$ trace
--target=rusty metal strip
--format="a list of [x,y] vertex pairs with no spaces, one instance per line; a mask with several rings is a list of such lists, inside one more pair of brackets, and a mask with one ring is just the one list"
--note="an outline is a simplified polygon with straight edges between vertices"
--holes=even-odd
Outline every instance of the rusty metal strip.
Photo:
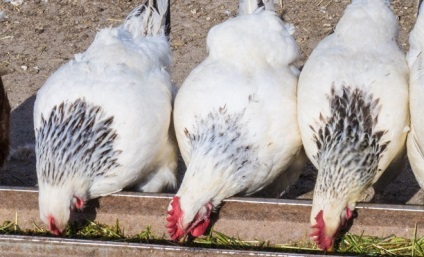
[[116,257],[139,256],[198,256],[234,256],[238,257],[245,256],[271,256],[280,257],[325,256],[321,254],[303,254],[276,252],[250,251],[242,250],[231,250],[189,247],[153,244],[110,242],[88,240],[66,239],[46,237],[19,236],[13,235],[0,235],[0,251],[2,256],[20,256],[25,257],[30,256],[34,257],[43,256],[62,256],[73,257],[88,256],[92,257],[97,256],[112,256]]

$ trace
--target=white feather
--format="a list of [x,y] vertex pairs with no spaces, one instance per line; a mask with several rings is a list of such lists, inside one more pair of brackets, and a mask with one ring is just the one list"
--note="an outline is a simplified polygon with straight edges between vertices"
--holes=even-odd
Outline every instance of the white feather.
[[424,9],[424,4],[421,4],[420,11],[416,23],[410,35],[410,49],[408,53],[408,63],[410,70],[410,101],[411,123],[411,129],[407,141],[407,146],[408,158],[415,176],[421,188],[424,188],[424,116],[422,115],[424,95],[424,58],[423,54],[424,46],[424,15],[422,12]]

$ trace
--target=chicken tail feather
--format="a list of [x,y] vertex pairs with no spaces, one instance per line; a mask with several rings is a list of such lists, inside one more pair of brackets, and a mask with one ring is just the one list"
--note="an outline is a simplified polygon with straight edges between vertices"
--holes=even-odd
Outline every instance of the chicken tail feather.
[[271,11],[275,11],[274,4],[274,0],[240,0],[238,14],[240,15],[251,14],[255,12],[256,11],[266,9],[264,10]]
[[143,4],[134,9],[127,17],[123,25],[124,29],[131,33],[134,37],[143,36],[153,36],[165,34],[168,37],[170,30],[170,14],[169,10],[170,8],[168,0],[146,0]]

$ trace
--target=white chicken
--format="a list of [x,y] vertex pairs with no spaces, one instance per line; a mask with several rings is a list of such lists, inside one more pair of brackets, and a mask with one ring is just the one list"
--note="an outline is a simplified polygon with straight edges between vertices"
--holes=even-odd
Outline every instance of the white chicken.
[[167,186],[172,188],[176,186],[176,143],[170,134],[171,108],[171,81],[167,70],[171,61],[171,53],[166,33],[169,14],[168,0],[147,0],[144,4],[133,10],[120,27],[100,30],[94,41],[84,53],[77,54],[73,60],[64,65],[50,76],[42,88],[38,91],[34,109],[34,121],[36,140],[36,163],[39,191],[39,204],[41,220],[49,225],[49,230],[57,236],[62,232],[70,217],[70,210],[74,208],[81,209],[87,200],[119,191],[128,186],[133,186],[140,191],[151,192],[159,192]]
[[419,14],[415,25],[410,35],[410,50],[408,53],[407,59],[410,70],[410,101],[411,123],[411,130],[408,136],[407,145],[408,158],[415,176],[420,186],[424,189],[424,156],[423,152],[424,146],[424,115],[423,111],[424,89],[424,58],[423,54],[424,46],[424,14],[421,13],[424,11],[424,4],[421,4]]
[[274,12],[273,2],[252,0],[240,1],[238,16],[212,28],[207,36],[207,44],[209,55],[188,77],[177,94],[174,109],[174,121],[176,133],[181,152],[187,168],[181,187],[171,202],[168,211],[167,226],[171,239],[178,240],[189,233],[194,236],[202,235],[208,226],[212,210],[218,207],[223,199],[236,195],[250,195],[262,189],[273,182],[283,171],[281,189],[296,181],[303,165],[294,161],[301,152],[301,140],[297,122],[296,103],[297,71],[290,65],[299,57],[298,46],[290,33],[289,28]]
[[311,236],[323,250],[331,249],[335,237],[339,229],[350,217],[362,192],[377,180],[385,170],[399,169],[405,157],[405,141],[409,123],[408,100],[408,69],[405,56],[396,43],[398,32],[398,22],[390,7],[390,0],[353,0],[341,18],[333,34],[322,40],[312,53],[305,65],[299,78],[298,99],[298,118],[303,142],[307,155],[318,170],[318,174],[314,191],[311,223],[314,230]]

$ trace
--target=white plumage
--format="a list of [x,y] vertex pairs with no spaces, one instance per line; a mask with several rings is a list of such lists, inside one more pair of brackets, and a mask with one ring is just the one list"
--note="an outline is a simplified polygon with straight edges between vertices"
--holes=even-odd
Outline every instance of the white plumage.
[[404,55],[397,45],[398,22],[390,7],[390,2],[386,0],[353,0],[344,13],[333,34],[321,41],[307,61],[300,76],[298,94],[298,114],[303,143],[308,156],[318,170],[318,175],[314,193],[311,223],[315,230],[312,235],[322,249],[330,248],[335,235],[339,228],[350,217],[361,194],[366,188],[377,181],[384,171],[391,172],[399,172],[404,157],[405,141],[409,123],[408,102],[408,69]]
[[[238,194],[249,195],[259,191],[271,183],[283,172],[287,170],[301,150],[301,142],[296,113],[296,96],[297,74],[291,64],[299,57],[298,46],[284,24],[273,10],[273,3],[251,0],[241,2],[238,16],[212,28],[207,36],[207,44],[209,55],[188,77],[177,94],[174,110],[174,121],[177,138],[187,169],[182,185],[171,203],[168,220],[168,226],[171,237],[176,240],[189,233],[195,236],[202,235],[209,223],[209,218],[212,208],[218,207],[223,199]],[[281,191],[298,178],[303,163],[296,162],[295,167],[280,178]],[[266,11],[261,5],[272,9]]]
[[424,103],[424,59],[423,55],[424,45],[424,16],[422,13],[424,10],[424,5],[422,3],[416,23],[410,35],[410,49],[407,58],[410,71],[410,101],[411,123],[411,129],[407,141],[407,146],[408,158],[415,176],[420,186],[424,189],[424,156],[423,152],[424,146],[424,117],[423,113]]
[[50,76],[42,88],[38,91],[34,109],[34,122],[36,138],[37,171],[39,191],[40,216],[44,223],[48,223],[53,233],[60,234],[69,219],[70,208],[81,208],[87,200],[119,191],[128,186],[136,186],[138,190],[149,192],[158,192],[167,186],[172,188],[176,186],[175,172],[177,163],[176,156],[176,145],[170,134],[171,104],[171,84],[168,72],[171,60],[171,53],[165,32],[166,28],[168,0],[148,0],[130,14],[122,25],[116,28],[104,29],[98,32],[94,41],[84,53],[77,54],[73,60],[64,65]]

